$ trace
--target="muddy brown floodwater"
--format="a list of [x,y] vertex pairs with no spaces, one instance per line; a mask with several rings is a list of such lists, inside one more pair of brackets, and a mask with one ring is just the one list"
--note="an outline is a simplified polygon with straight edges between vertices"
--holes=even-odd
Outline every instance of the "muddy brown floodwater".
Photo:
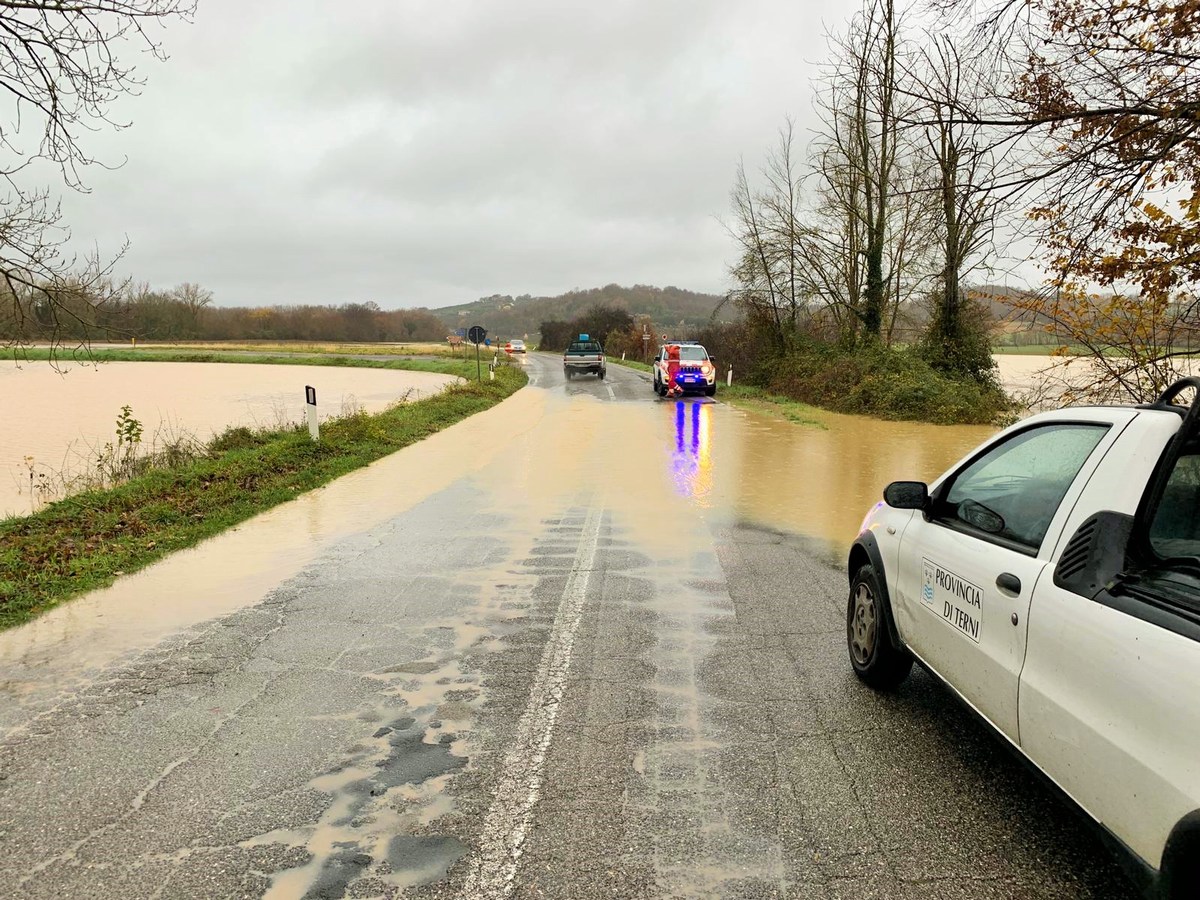
[[[831,558],[840,557],[887,481],[900,478],[933,479],[995,429],[896,423],[822,413],[822,427],[802,426],[717,403],[605,402],[532,388],[520,392],[504,404],[349,475],[101,590],[56,608],[28,625],[0,634],[0,691],[23,704],[91,673],[127,653],[154,645],[164,637],[255,602],[345,538],[363,533],[466,477],[479,487],[481,510],[493,504],[517,520],[516,530],[537,533],[539,520],[585,491],[619,496],[631,525],[647,552],[673,553],[670,531],[662,532],[662,503],[695,510],[694,524],[739,521],[806,535]],[[562,448],[563,436],[605,459],[602,468],[582,465],[579,455]]]
[[47,363],[0,361],[0,517],[29,514],[37,502],[30,489],[30,468],[56,482],[58,474],[74,475],[85,469],[94,449],[114,440],[115,420],[126,403],[145,428],[144,445],[189,433],[202,441],[232,425],[268,427],[303,420],[305,384],[317,387],[319,413],[325,418],[355,408],[377,411],[406,396],[413,399],[438,392],[455,378],[441,374],[377,369],[245,364],[110,362],[93,366],[68,365],[58,372]]
[[882,486],[899,479],[933,480],[997,429],[977,426],[940,426],[906,422],[891,422],[827,413],[818,416],[823,427],[801,426],[753,412],[705,405],[676,410],[673,462],[677,491],[691,495],[699,505],[726,509],[738,520],[810,536],[826,545],[831,555],[840,556],[854,538],[867,511],[881,500]]

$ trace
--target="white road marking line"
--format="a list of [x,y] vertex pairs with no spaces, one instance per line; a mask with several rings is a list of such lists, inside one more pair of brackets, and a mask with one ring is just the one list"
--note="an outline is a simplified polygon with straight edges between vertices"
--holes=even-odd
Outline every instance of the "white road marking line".
[[603,512],[591,507],[586,518],[581,541],[556,614],[549,639],[533,681],[527,706],[517,726],[515,743],[505,757],[496,793],[483,826],[479,855],[459,896],[466,898],[505,898],[514,890],[516,872],[543,781],[543,769],[565,687],[576,633],[580,624],[591,574],[595,562]]
[[614,389],[611,385],[606,384],[606,388],[609,395],[611,399],[616,400]]

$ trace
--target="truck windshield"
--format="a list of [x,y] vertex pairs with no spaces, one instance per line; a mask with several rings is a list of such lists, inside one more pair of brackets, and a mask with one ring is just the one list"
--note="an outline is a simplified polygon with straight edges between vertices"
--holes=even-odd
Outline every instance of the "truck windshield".
[[602,352],[601,343],[594,341],[587,342],[572,342],[569,348],[569,352],[577,352],[598,353]]

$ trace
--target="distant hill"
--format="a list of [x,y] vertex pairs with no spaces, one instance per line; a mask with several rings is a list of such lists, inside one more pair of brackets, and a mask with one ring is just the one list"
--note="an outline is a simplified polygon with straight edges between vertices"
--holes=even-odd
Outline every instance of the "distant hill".
[[[724,298],[719,295],[699,293],[675,287],[661,288],[643,285],[628,287],[611,284],[606,287],[572,291],[552,297],[493,295],[470,303],[430,310],[444,321],[450,330],[478,324],[488,329],[489,333],[506,338],[535,334],[544,320],[571,320],[594,305],[604,304],[625,308],[634,316],[648,315],[656,324],[698,326],[708,323],[714,311]],[[730,319],[735,317],[731,307],[726,307],[719,318]]]

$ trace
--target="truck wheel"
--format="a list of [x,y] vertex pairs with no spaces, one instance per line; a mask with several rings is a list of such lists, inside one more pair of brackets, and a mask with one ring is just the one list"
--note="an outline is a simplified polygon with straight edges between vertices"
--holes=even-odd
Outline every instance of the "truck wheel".
[[894,689],[906,679],[912,667],[913,659],[909,654],[893,647],[888,635],[886,614],[879,577],[872,565],[864,565],[856,572],[850,587],[847,611],[847,636],[849,656],[856,675],[865,683],[876,690],[884,691]]
[[569,381],[573,378],[573,374],[572,370],[568,369],[564,369],[564,374],[567,380]]
[[600,380],[605,379],[606,375],[606,371],[603,369],[597,371],[597,375]]

